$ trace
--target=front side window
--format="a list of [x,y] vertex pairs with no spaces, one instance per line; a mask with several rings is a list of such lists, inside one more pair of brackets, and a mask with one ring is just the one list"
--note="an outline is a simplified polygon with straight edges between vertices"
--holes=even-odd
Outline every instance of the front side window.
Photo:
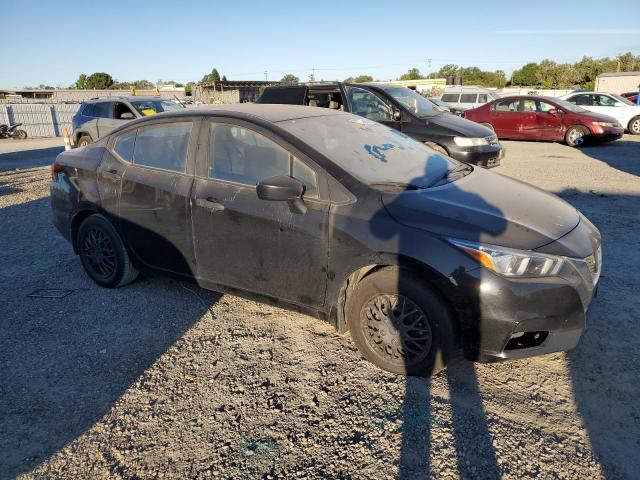
[[115,104],[115,119],[130,120],[135,118],[135,116],[129,107],[123,103],[119,102]]
[[514,99],[498,102],[495,104],[495,110],[505,112],[517,112],[519,109],[520,99]]
[[537,110],[536,105],[536,101],[532,99],[524,99],[523,102],[523,111],[526,112],[536,112]]
[[131,103],[138,112],[143,116],[147,116],[154,115],[161,112],[182,110],[184,108],[179,102],[168,100],[153,99],[155,100],[133,101]]
[[250,185],[256,185],[262,179],[275,176],[290,175],[290,157],[289,152],[269,139],[258,133],[243,127],[221,123],[212,123],[210,129],[210,177]]
[[602,106],[607,107],[614,106],[617,102],[616,100],[606,95],[594,95],[593,98],[593,105],[596,106]]
[[476,103],[477,95],[477,94],[473,93],[475,94],[461,94],[460,99],[460,103]]
[[488,102],[489,100],[489,98],[487,94],[480,94],[479,93],[477,102],[483,104]]
[[541,101],[537,101],[537,111],[541,113],[546,113],[551,110],[557,110],[556,106],[546,102]]
[[591,96],[589,95],[576,95],[578,96],[574,96],[567,99],[568,102],[579,106],[588,106],[592,104],[591,101]]
[[319,198],[319,195],[317,181],[317,176],[314,170],[295,157],[293,163],[292,176],[304,183],[306,187],[304,195],[305,198]]
[[116,139],[114,147],[115,152],[123,159],[132,163],[133,159],[134,147],[136,136],[137,130],[131,130],[133,131],[126,132],[118,136]]
[[135,141],[133,158],[136,165],[140,165],[178,172],[185,172],[189,140],[192,126],[192,122],[180,122],[178,123],[166,123],[139,128]]
[[113,103],[109,102],[101,102],[94,104],[93,115],[94,117],[105,118],[113,118]]
[[422,118],[435,115],[440,113],[436,108],[434,104],[421,95],[410,89],[405,87],[391,87],[389,88],[385,88],[385,92],[388,94],[415,115]]
[[392,111],[390,106],[376,95],[368,90],[357,87],[350,86],[346,86],[347,94],[352,113],[377,121],[392,121]]

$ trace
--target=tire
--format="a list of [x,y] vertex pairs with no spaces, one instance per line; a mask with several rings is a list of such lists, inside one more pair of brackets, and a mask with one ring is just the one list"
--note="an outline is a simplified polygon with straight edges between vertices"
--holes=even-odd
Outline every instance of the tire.
[[640,135],[640,116],[638,116],[631,119],[628,125],[628,130],[631,134],[636,135]]
[[481,123],[479,124],[489,129],[495,133],[495,130],[491,123]]
[[425,142],[426,147],[427,146],[438,153],[448,156],[449,156],[449,154],[445,147],[442,146],[433,142]]
[[565,135],[565,142],[568,146],[575,147],[579,147],[585,145],[587,138],[589,134],[589,130],[583,126],[571,126],[567,131]]
[[20,140],[25,140],[27,137],[27,133],[25,130],[19,129],[17,130],[16,130],[14,134],[14,138]]
[[92,143],[92,137],[86,134],[82,134],[79,138],[77,143],[77,147],[80,148]]
[[81,224],[78,230],[76,244],[82,264],[86,272],[92,280],[103,287],[114,288],[123,286],[135,280],[139,273],[131,262],[127,251],[118,233],[108,220],[103,215],[95,214],[86,218]]
[[[386,371],[397,374],[429,377],[444,369],[449,359],[454,356],[455,348],[452,316],[439,294],[412,272],[392,267],[387,267],[365,277],[356,287],[353,293],[348,297],[346,308],[346,318],[352,338],[362,355],[373,364]],[[399,322],[406,327],[406,319],[412,322],[414,333],[398,331]],[[413,346],[416,351],[411,359],[407,354],[409,345]],[[404,318],[397,317],[403,314],[408,316]]]

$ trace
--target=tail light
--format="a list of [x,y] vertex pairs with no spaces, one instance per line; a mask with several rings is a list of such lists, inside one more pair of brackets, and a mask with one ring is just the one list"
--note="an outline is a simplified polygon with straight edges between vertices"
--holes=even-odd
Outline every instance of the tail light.
[[58,179],[58,173],[62,171],[64,167],[64,165],[60,163],[55,162],[51,164],[52,181],[57,181]]

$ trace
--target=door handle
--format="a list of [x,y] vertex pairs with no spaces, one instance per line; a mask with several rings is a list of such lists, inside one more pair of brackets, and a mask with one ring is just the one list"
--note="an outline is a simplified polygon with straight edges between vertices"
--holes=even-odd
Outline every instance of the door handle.
[[205,198],[196,199],[196,205],[200,207],[204,208],[212,212],[220,212],[224,210],[225,206],[217,201],[217,199],[210,197]]
[[119,172],[115,169],[110,169],[112,170],[106,170],[101,172],[101,176],[104,178],[115,180],[120,180],[120,176]]

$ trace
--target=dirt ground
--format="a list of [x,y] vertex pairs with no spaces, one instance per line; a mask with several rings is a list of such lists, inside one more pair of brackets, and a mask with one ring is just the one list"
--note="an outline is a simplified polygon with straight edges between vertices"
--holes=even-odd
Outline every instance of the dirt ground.
[[[640,138],[627,137],[609,145],[576,149],[553,143],[504,142],[508,155],[497,171],[557,193],[581,210],[601,229],[604,245],[604,267],[598,294],[589,311],[587,331],[577,348],[569,352],[499,364],[481,365],[460,361],[432,380],[399,377],[382,372],[361,358],[349,338],[337,335],[329,325],[306,316],[199,289],[195,285],[159,276],[148,276],[127,287],[115,290],[101,289],[89,281],[71,250],[49,221],[48,167],[60,148],[61,140],[0,141],[0,478],[244,478],[409,479],[500,478],[633,479],[640,470],[640,182]],[[64,298],[31,298],[27,294],[50,288],[71,290]]]

